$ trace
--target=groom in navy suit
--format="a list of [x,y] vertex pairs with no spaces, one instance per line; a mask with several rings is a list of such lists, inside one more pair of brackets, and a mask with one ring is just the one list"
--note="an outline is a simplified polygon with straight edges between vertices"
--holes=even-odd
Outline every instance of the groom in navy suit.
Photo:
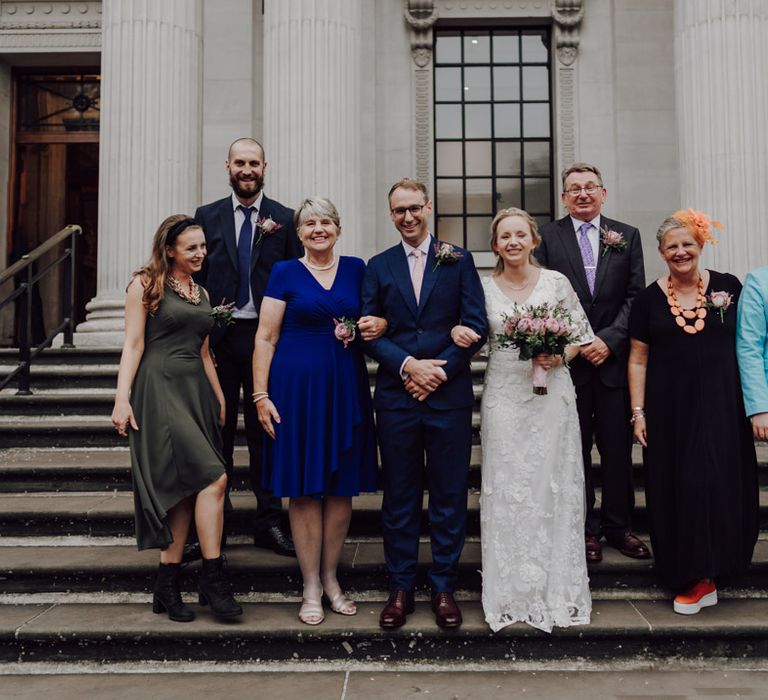
[[211,332],[210,340],[226,404],[226,421],[222,431],[223,449],[230,485],[233,477],[233,450],[242,387],[245,429],[249,453],[251,487],[258,501],[253,525],[255,545],[272,549],[275,553],[293,556],[295,552],[290,535],[281,526],[281,502],[261,486],[261,470],[263,433],[252,400],[252,359],[260,305],[272,267],[277,261],[299,257],[301,248],[293,221],[293,211],[263,194],[264,176],[267,165],[262,145],[252,138],[239,138],[231,144],[225,164],[233,193],[229,196],[198,208],[194,216],[206,234],[207,256],[197,281],[208,290],[211,306],[235,301],[232,325],[217,324]]
[[[442,255],[438,253],[439,242],[429,234],[428,221],[432,208],[425,185],[407,178],[393,185],[389,193],[390,217],[401,236],[402,242],[370,259],[363,283],[363,314],[386,317],[389,326],[384,337],[366,343],[365,351],[379,362],[374,400],[382,464],[384,493],[382,511],[385,558],[390,581],[390,597],[379,618],[382,628],[400,628],[414,608],[414,593],[424,486],[429,490],[429,520],[433,564],[428,573],[437,625],[456,628],[463,620],[453,596],[465,534],[468,471],[471,451],[473,394],[470,360],[484,342],[488,331],[482,287],[470,252],[444,243]],[[471,327],[478,336],[471,348],[463,349],[454,344],[449,333],[457,323]]]

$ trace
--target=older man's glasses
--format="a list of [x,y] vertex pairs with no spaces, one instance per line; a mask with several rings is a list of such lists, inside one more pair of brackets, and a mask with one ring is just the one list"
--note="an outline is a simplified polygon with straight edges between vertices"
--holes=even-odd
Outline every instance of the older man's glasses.
[[572,197],[578,197],[582,192],[589,196],[591,196],[595,194],[602,189],[602,186],[594,184],[590,184],[583,187],[578,187],[574,186],[566,190],[566,194]]
[[412,218],[418,216],[427,203],[419,205],[413,205],[409,207],[398,207],[391,209],[392,214],[398,219],[403,219],[407,212],[411,214]]

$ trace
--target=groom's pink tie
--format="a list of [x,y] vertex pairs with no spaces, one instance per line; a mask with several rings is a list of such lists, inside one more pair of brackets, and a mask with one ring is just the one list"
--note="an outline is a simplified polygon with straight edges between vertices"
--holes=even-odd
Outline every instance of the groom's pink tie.
[[417,304],[419,303],[421,289],[423,280],[425,259],[421,249],[415,249],[409,254],[414,257],[414,263],[411,276],[415,296]]

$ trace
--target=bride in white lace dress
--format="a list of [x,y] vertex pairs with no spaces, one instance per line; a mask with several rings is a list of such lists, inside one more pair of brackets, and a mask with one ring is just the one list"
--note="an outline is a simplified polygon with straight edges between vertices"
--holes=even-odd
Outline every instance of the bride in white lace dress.
[[[593,340],[592,331],[569,281],[560,273],[539,268],[531,263],[531,252],[540,241],[534,220],[523,210],[509,209],[499,212],[492,224],[491,246],[499,260],[493,276],[483,279],[487,312],[490,326],[489,357],[482,402],[481,423],[482,460],[481,519],[482,567],[482,600],[486,621],[494,632],[520,620],[549,633],[552,629],[590,622],[591,604],[583,542],[585,507],[583,466],[574,387],[562,358],[548,355],[520,362],[517,348],[501,348],[494,340],[502,328],[502,314],[511,314],[516,305],[562,302],[571,313],[574,334],[582,345]],[[534,395],[532,388],[532,366],[535,361],[547,370],[547,395]],[[458,345],[465,341],[463,327],[456,327],[453,334]],[[568,346],[566,358],[576,356],[579,346]]]

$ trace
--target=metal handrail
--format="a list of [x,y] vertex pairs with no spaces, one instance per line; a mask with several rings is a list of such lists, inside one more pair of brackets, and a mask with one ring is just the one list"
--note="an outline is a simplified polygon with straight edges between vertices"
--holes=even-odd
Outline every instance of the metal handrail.
[[[73,320],[75,264],[75,237],[83,232],[79,225],[69,225],[55,234],[0,274],[0,285],[23,275],[25,278],[18,287],[0,301],[0,309],[19,298],[19,316],[21,320],[19,338],[19,361],[17,366],[10,374],[0,381],[0,391],[17,377],[17,395],[28,395],[32,393],[30,389],[30,369],[32,360],[50,345],[58,333],[63,332],[64,336],[62,347],[73,348],[74,318]],[[69,264],[64,266],[64,284],[66,291],[64,297],[64,320],[33,350],[31,346],[32,330],[32,294],[34,285],[59,264],[64,263],[69,258]],[[68,240],[69,244],[58,258],[44,267],[41,271],[33,274],[32,264],[63,242]]]

